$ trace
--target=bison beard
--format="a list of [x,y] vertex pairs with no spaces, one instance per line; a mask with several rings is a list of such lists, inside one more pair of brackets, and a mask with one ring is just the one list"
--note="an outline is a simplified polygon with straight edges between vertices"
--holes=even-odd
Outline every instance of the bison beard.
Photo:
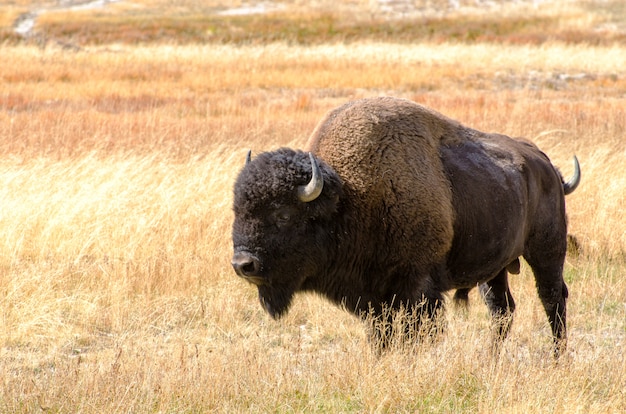
[[286,314],[291,304],[294,293],[293,289],[282,286],[276,286],[272,287],[268,286],[259,286],[258,289],[259,299],[262,306],[272,318],[276,320]]
[[478,285],[493,318],[496,345],[508,334],[515,306],[508,284],[508,273],[519,274],[519,257],[524,257],[534,273],[537,290],[551,327],[557,356],[565,349],[567,288],[562,274],[567,244],[567,230],[564,196],[574,191],[580,181],[580,168],[575,158],[575,175],[566,183],[545,154],[529,141],[477,131],[412,102],[393,98],[372,98],[349,103],[330,112],[315,129],[307,144],[308,153],[284,148],[248,159],[234,186],[233,265],[236,274],[258,287],[260,304],[275,320],[287,312],[296,292],[315,291],[358,316],[374,319],[374,336],[383,347],[391,335],[392,319],[404,310],[418,315],[417,330],[421,329],[421,319],[432,319],[442,312],[443,292],[457,289],[456,300],[465,301],[469,290]]

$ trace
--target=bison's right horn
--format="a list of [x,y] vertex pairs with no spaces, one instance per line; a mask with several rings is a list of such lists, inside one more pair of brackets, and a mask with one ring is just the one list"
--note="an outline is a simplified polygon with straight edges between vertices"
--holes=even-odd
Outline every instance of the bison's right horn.
[[303,202],[310,202],[316,199],[321,193],[323,188],[324,182],[320,169],[312,153],[309,152],[310,162],[311,160],[312,176],[310,182],[305,186],[303,185],[298,187],[298,195],[299,199]]
[[251,161],[251,150],[249,150],[247,154],[246,159],[245,165],[248,165]]
[[580,182],[581,176],[580,166],[578,160],[576,156],[574,156],[574,171],[573,175],[567,182],[563,183],[563,189],[565,195],[571,194],[578,186]]

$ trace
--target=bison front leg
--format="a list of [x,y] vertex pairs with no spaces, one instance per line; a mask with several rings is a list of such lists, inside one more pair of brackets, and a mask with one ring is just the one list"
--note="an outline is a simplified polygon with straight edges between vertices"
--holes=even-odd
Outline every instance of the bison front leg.
[[461,289],[457,289],[453,297],[454,304],[459,308],[463,310],[467,311],[469,304],[469,293],[471,289],[465,288]]
[[426,340],[433,340],[443,329],[440,316],[443,312],[443,299],[439,293],[427,299],[424,295],[420,301],[401,300],[394,300],[391,305],[383,304],[370,308],[366,319],[371,327],[370,339],[379,351],[383,351],[397,345],[402,346],[420,343]]
[[515,308],[515,303],[509,288],[507,269],[502,269],[495,278],[479,286],[480,292],[490,311],[494,325],[494,350],[497,351],[500,347],[503,340],[507,337],[511,327]]
[[442,317],[443,313],[443,297],[439,292],[434,292],[427,296],[422,296],[421,300],[413,306],[407,329],[412,330],[414,336],[419,340],[434,340],[444,331],[445,325],[445,319]]
[[562,271],[560,267],[553,271],[533,267],[533,271],[535,275],[538,293],[549,321],[553,337],[554,345],[554,354],[557,359],[565,351],[567,343],[566,326],[566,302],[568,295],[568,289],[562,277]]

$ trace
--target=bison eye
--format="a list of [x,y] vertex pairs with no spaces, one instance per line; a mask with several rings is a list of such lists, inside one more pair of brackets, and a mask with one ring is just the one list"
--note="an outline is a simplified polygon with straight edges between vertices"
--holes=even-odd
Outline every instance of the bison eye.
[[291,220],[293,215],[293,211],[291,209],[287,208],[283,208],[276,210],[273,215],[274,221],[278,226],[284,226],[290,223]]
[[290,214],[285,212],[281,212],[278,216],[277,214],[277,220],[280,221],[285,222],[290,220],[291,216]]

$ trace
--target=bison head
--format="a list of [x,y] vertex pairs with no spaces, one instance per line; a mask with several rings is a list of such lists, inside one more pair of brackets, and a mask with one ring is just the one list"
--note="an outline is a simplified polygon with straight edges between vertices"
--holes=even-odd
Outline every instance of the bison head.
[[276,151],[263,153],[253,160],[249,159],[237,178],[234,188],[234,221],[232,234],[234,249],[232,264],[235,271],[240,277],[257,286],[261,304],[274,319],[286,313],[295,292],[310,288],[329,252],[333,230],[333,223],[340,207],[342,184],[336,173],[324,163],[311,154],[284,148]]

